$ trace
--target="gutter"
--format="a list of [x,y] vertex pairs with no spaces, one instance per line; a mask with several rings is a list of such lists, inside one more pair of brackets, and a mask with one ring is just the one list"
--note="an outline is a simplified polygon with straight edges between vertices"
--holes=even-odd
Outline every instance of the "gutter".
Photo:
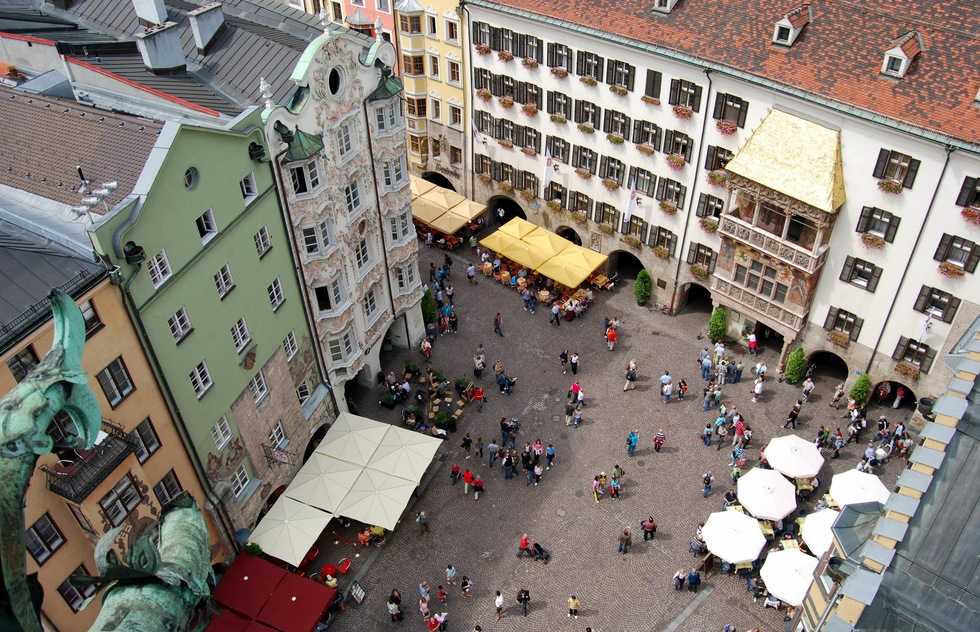
[[[464,164],[464,188],[468,188],[469,194],[466,196],[470,199],[474,199],[475,191],[475,176],[473,172],[475,156],[474,138],[472,132],[473,124],[473,104],[464,91],[464,126],[468,117],[471,126],[466,127],[464,132],[469,148],[469,168]],[[462,47],[463,62],[470,71],[470,90],[475,84],[475,69],[470,58],[469,45]],[[467,4],[467,0],[460,0],[459,5],[466,17],[460,22],[466,26],[461,29],[466,32],[468,39],[471,29],[471,18]],[[460,33],[461,41],[464,33]],[[469,112],[465,109],[468,104]],[[466,186],[468,180],[468,187]]]
[[784,84],[778,84],[747,72],[705,60],[689,54],[660,46],[645,43],[613,33],[485,0],[467,0],[468,4],[538,23],[545,24],[621,45],[628,48],[656,55],[731,77],[779,93],[808,101],[867,122],[895,129],[926,141],[943,145],[974,154],[980,155],[980,145],[961,140],[954,137],[890,118],[865,109]]

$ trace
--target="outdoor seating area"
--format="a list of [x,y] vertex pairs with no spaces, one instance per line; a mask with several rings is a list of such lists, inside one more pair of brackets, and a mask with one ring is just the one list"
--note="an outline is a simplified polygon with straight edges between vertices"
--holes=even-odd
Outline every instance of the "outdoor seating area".
[[439,186],[415,176],[411,176],[412,210],[413,219],[419,236],[426,241],[448,250],[452,250],[463,244],[466,237],[479,231],[483,224],[483,218],[487,211],[487,206],[472,201],[453,191]]

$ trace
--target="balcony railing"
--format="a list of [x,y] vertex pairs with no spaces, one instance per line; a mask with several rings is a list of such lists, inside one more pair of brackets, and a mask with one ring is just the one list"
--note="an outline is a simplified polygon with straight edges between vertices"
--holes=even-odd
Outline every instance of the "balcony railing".
[[107,421],[103,421],[102,429],[106,434],[99,444],[88,450],[77,450],[71,459],[61,460],[51,466],[41,466],[46,474],[48,489],[77,504],[81,504],[135,449],[133,444],[123,429]]
[[815,254],[791,243],[783,240],[740,219],[730,215],[723,215],[721,219],[718,230],[722,234],[747,244],[805,272],[812,274],[824,263],[826,256],[826,248],[822,247],[819,254]]
[[741,305],[749,308],[757,314],[762,315],[789,327],[795,331],[800,331],[806,323],[806,314],[801,315],[791,312],[783,306],[755,293],[748,289],[734,284],[727,279],[721,278],[716,272],[714,276],[714,289],[722,295],[726,296]]

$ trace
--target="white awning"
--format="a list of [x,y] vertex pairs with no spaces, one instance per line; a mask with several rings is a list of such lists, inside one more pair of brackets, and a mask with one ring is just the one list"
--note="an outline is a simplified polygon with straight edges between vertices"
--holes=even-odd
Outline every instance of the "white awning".
[[259,546],[263,552],[295,566],[300,564],[310,549],[316,542],[332,518],[330,514],[283,495],[276,502],[251,533],[249,541]]
[[284,494],[293,499],[335,514],[337,507],[352,487],[364,467],[315,452],[297,473]]

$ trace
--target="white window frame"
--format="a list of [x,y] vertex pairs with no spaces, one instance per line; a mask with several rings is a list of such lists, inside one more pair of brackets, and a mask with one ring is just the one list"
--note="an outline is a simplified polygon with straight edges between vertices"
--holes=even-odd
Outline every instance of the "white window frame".
[[236,470],[232,478],[232,488],[233,494],[236,499],[241,497],[242,493],[248,488],[251,481],[248,471],[244,462],[242,462]]
[[288,440],[283,427],[281,418],[275,424],[269,434],[269,440],[273,447],[280,450],[288,445]]
[[353,136],[350,123],[345,122],[339,125],[337,129],[337,145],[340,156],[345,158],[351,153],[354,146],[353,140]]
[[[459,106],[450,104],[450,113],[449,126],[456,128],[461,128],[463,124],[463,109]],[[458,116],[458,120],[454,120]]]
[[212,240],[217,234],[217,229],[213,209],[209,208],[200,214],[195,220],[195,222],[202,245],[206,244]]
[[271,306],[274,312],[278,310],[279,308],[285,301],[281,282],[279,277],[277,276],[269,286],[267,286],[267,295]]
[[365,292],[361,302],[362,310],[363,310],[366,322],[371,323],[377,318],[380,312],[378,307],[377,290],[377,286],[373,286]]
[[214,283],[220,300],[226,297],[228,293],[235,288],[235,283],[228,264],[224,264],[213,276]]
[[199,401],[213,386],[213,380],[207,366],[206,360],[203,360],[195,366],[189,374],[190,383]]
[[362,238],[360,242],[356,245],[354,250],[355,260],[358,270],[362,272],[368,268],[371,261],[370,250],[366,238]]
[[253,377],[249,381],[247,386],[252,396],[254,404],[258,407],[268,396],[269,392],[268,384],[263,372],[260,368]]
[[352,330],[348,329],[332,338],[328,342],[328,352],[333,363],[344,363],[348,362],[357,355],[359,349],[357,340]]
[[135,389],[134,383],[122,356],[118,356],[96,374],[96,378],[110,407],[114,408],[127,398]]
[[417,286],[418,279],[415,273],[415,266],[411,263],[407,265],[398,267],[396,271],[397,285],[400,292],[403,293],[409,292]]
[[356,178],[348,183],[344,188],[345,202],[348,213],[353,214],[357,212],[361,209],[361,202],[358,181]]
[[211,426],[210,432],[212,440],[215,446],[216,450],[220,450],[226,446],[233,437],[233,433],[228,422],[227,416],[223,415]]
[[288,361],[294,358],[298,351],[298,345],[295,336],[294,331],[290,330],[284,338],[282,344],[283,349],[286,355],[287,361]]
[[263,225],[253,236],[257,254],[261,259],[271,248],[271,237],[267,226]]
[[441,101],[438,97],[430,96],[429,99],[429,118],[434,121],[439,122],[442,120],[441,113]]
[[[68,541],[48,512],[45,512],[32,524],[25,531],[25,540],[31,537],[43,554],[39,557],[35,556],[33,551],[29,547],[25,546],[38,566],[42,565],[56,553]],[[43,521],[45,523],[42,528],[49,530],[54,537],[49,542],[42,534],[38,527]]]
[[161,249],[161,251],[148,260],[147,267],[148,272],[152,285],[156,289],[162,286],[172,275],[172,269],[166,254],[165,250]]
[[257,196],[257,187],[254,172],[250,172],[240,180],[240,188],[245,205],[249,205]]
[[[383,13],[390,14],[391,12],[391,5],[393,0],[376,0],[376,6],[377,10]],[[382,3],[386,4],[387,8],[382,8]]]
[[390,234],[393,244],[399,244],[410,239],[414,234],[414,229],[411,217],[411,210],[404,210],[403,212],[391,217],[389,221]]
[[296,388],[296,393],[298,401],[302,405],[311,397],[312,393],[310,387],[306,381],[302,381]]
[[425,16],[425,23],[426,35],[434,38],[438,38],[438,19],[436,15],[426,13]]
[[[447,83],[454,86],[461,86],[462,69],[459,61],[448,59],[447,62]],[[458,79],[453,79],[453,69],[455,66],[455,73]]]
[[[161,506],[169,503],[184,490],[178,478],[174,469],[170,469],[153,487],[153,492]],[[172,485],[176,487],[176,491],[172,491],[168,486],[169,480],[172,480]],[[161,498],[162,495],[166,498]]]
[[193,326],[189,314],[184,306],[180,306],[168,319],[168,324],[172,335],[176,343],[180,343],[188,335],[193,331]]
[[382,106],[383,107],[375,107],[375,114],[376,128],[380,131],[385,131],[388,126],[388,120],[387,115],[386,108]]
[[[455,20],[448,19],[444,19],[445,41],[449,43],[458,44],[460,43],[460,23]],[[456,37],[454,38],[450,37],[450,31],[451,27],[455,27]]]
[[427,53],[429,64],[429,78],[434,80],[441,81],[441,62],[439,54]]
[[241,352],[251,341],[251,335],[244,317],[237,320],[230,329],[236,352]]

